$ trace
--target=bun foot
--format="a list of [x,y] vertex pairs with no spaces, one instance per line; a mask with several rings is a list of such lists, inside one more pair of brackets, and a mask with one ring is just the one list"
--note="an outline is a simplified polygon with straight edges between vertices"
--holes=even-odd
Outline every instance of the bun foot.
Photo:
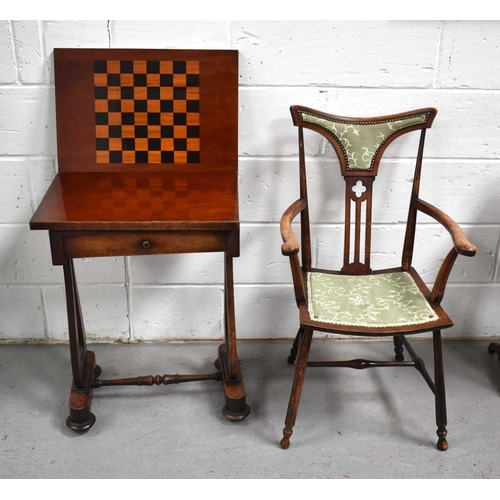
[[281,441],[280,442],[280,446],[284,449],[288,449],[290,445],[290,438],[293,432],[293,431],[284,429],[283,434],[284,435]]
[[231,421],[240,421],[245,419],[250,413],[250,408],[246,403],[245,406],[243,410],[237,412],[228,410],[227,405],[222,406],[222,413],[226,419],[230,420]]
[[88,431],[96,422],[96,418],[94,414],[90,412],[90,415],[88,419],[82,422],[74,421],[69,417],[67,418],[66,423],[67,427],[73,431],[79,433],[84,433]]
[[283,437],[280,443],[281,448],[286,449],[288,449],[290,445],[290,439],[287,437]]
[[447,438],[440,438],[438,441],[437,446],[438,450],[442,451],[446,451],[448,448],[448,443],[446,439]]
[[94,378],[98,378],[102,372],[102,370],[100,366],[99,365],[95,365],[93,375]]

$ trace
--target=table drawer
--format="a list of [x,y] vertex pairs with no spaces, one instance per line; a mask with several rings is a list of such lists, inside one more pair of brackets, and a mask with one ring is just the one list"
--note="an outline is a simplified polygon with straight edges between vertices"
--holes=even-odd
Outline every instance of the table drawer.
[[90,232],[80,231],[73,231],[63,232],[62,236],[65,256],[71,258],[117,256],[164,254],[210,252],[225,251],[228,246],[228,233],[224,231],[202,231],[94,231]]

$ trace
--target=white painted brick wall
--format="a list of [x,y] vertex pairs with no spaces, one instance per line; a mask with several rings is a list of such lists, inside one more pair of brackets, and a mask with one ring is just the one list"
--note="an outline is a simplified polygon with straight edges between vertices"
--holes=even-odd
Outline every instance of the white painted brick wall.
[[[240,52],[239,172],[240,178],[241,256],[235,262],[237,331],[240,339],[291,338],[297,331],[297,315],[288,261],[280,252],[279,220],[284,210],[298,197],[297,135],[289,114],[290,104],[301,104],[341,115],[374,116],[433,105],[440,110],[428,135],[421,196],[449,213],[464,229],[479,251],[473,259],[458,257],[443,304],[457,324],[446,336],[481,337],[500,336],[500,277],[498,272],[500,165],[500,21],[407,22],[399,21],[90,21],[0,21],[0,305],[0,338],[4,341],[59,341],[67,339],[67,330],[62,271],[51,264],[48,234],[29,230],[28,222],[57,169],[52,55],[55,47],[120,47],[236,49]],[[223,334],[223,258],[218,254],[86,259],[75,262],[89,338],[97,341],[221,339]],[[398,266],[404,232],[417,134],[405,136],[389,147],[375,186],[373,244],[373,266]],[[320,266],[339,266],[341,259],[343,181],[330,147],[316,134],[306,133],[310,198],[316,203],[311,209],[313,260]],[[450,246],[449,234],[429,218],[420,216],[414,265],[430,285]]]

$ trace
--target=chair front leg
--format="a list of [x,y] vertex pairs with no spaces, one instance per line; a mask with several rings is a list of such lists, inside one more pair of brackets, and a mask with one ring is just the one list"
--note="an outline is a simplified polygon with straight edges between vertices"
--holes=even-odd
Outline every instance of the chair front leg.
[[293,365],[296,359],[296,357],[298,352],[298,348],[299,340],[304,330],[302,327],[300,327],[294,340],[292,347],[290,351],[290,355],[288,356],[287,361],[288,363]]
[[310,348],[312,340],[313,330],[301,328],[299,331],[300,337],[299,341],[300,345],[299,356],[295,368],[295,373],[284,428],[283,433],[283,437],[280,444],[283,449],[287,449],[290,444],[290,438],[293,432],[293,428],[295,424],[297,414],[305,375]]
[[436,412],[436,419],[438,440],[437,447],[440,451],[446,451],[448,448],[448,444],[446,439],[447,433],[446,424],[447,426],[447,419],[445,389],[442,350],[441,331],[436,329],[433,333],[434,361],[435,390]]

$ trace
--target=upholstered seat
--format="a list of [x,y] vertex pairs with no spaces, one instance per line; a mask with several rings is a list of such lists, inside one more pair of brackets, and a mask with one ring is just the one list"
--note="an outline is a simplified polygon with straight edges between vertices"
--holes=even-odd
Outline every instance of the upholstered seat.
[[369,327],[385,327],[417,325],[437,320],[438,316],[419,289],[409,273],[401,272],[355,276],[315,272],[309,272],[307,276],[308,301],[310,318],[315,321],[345,325]]

